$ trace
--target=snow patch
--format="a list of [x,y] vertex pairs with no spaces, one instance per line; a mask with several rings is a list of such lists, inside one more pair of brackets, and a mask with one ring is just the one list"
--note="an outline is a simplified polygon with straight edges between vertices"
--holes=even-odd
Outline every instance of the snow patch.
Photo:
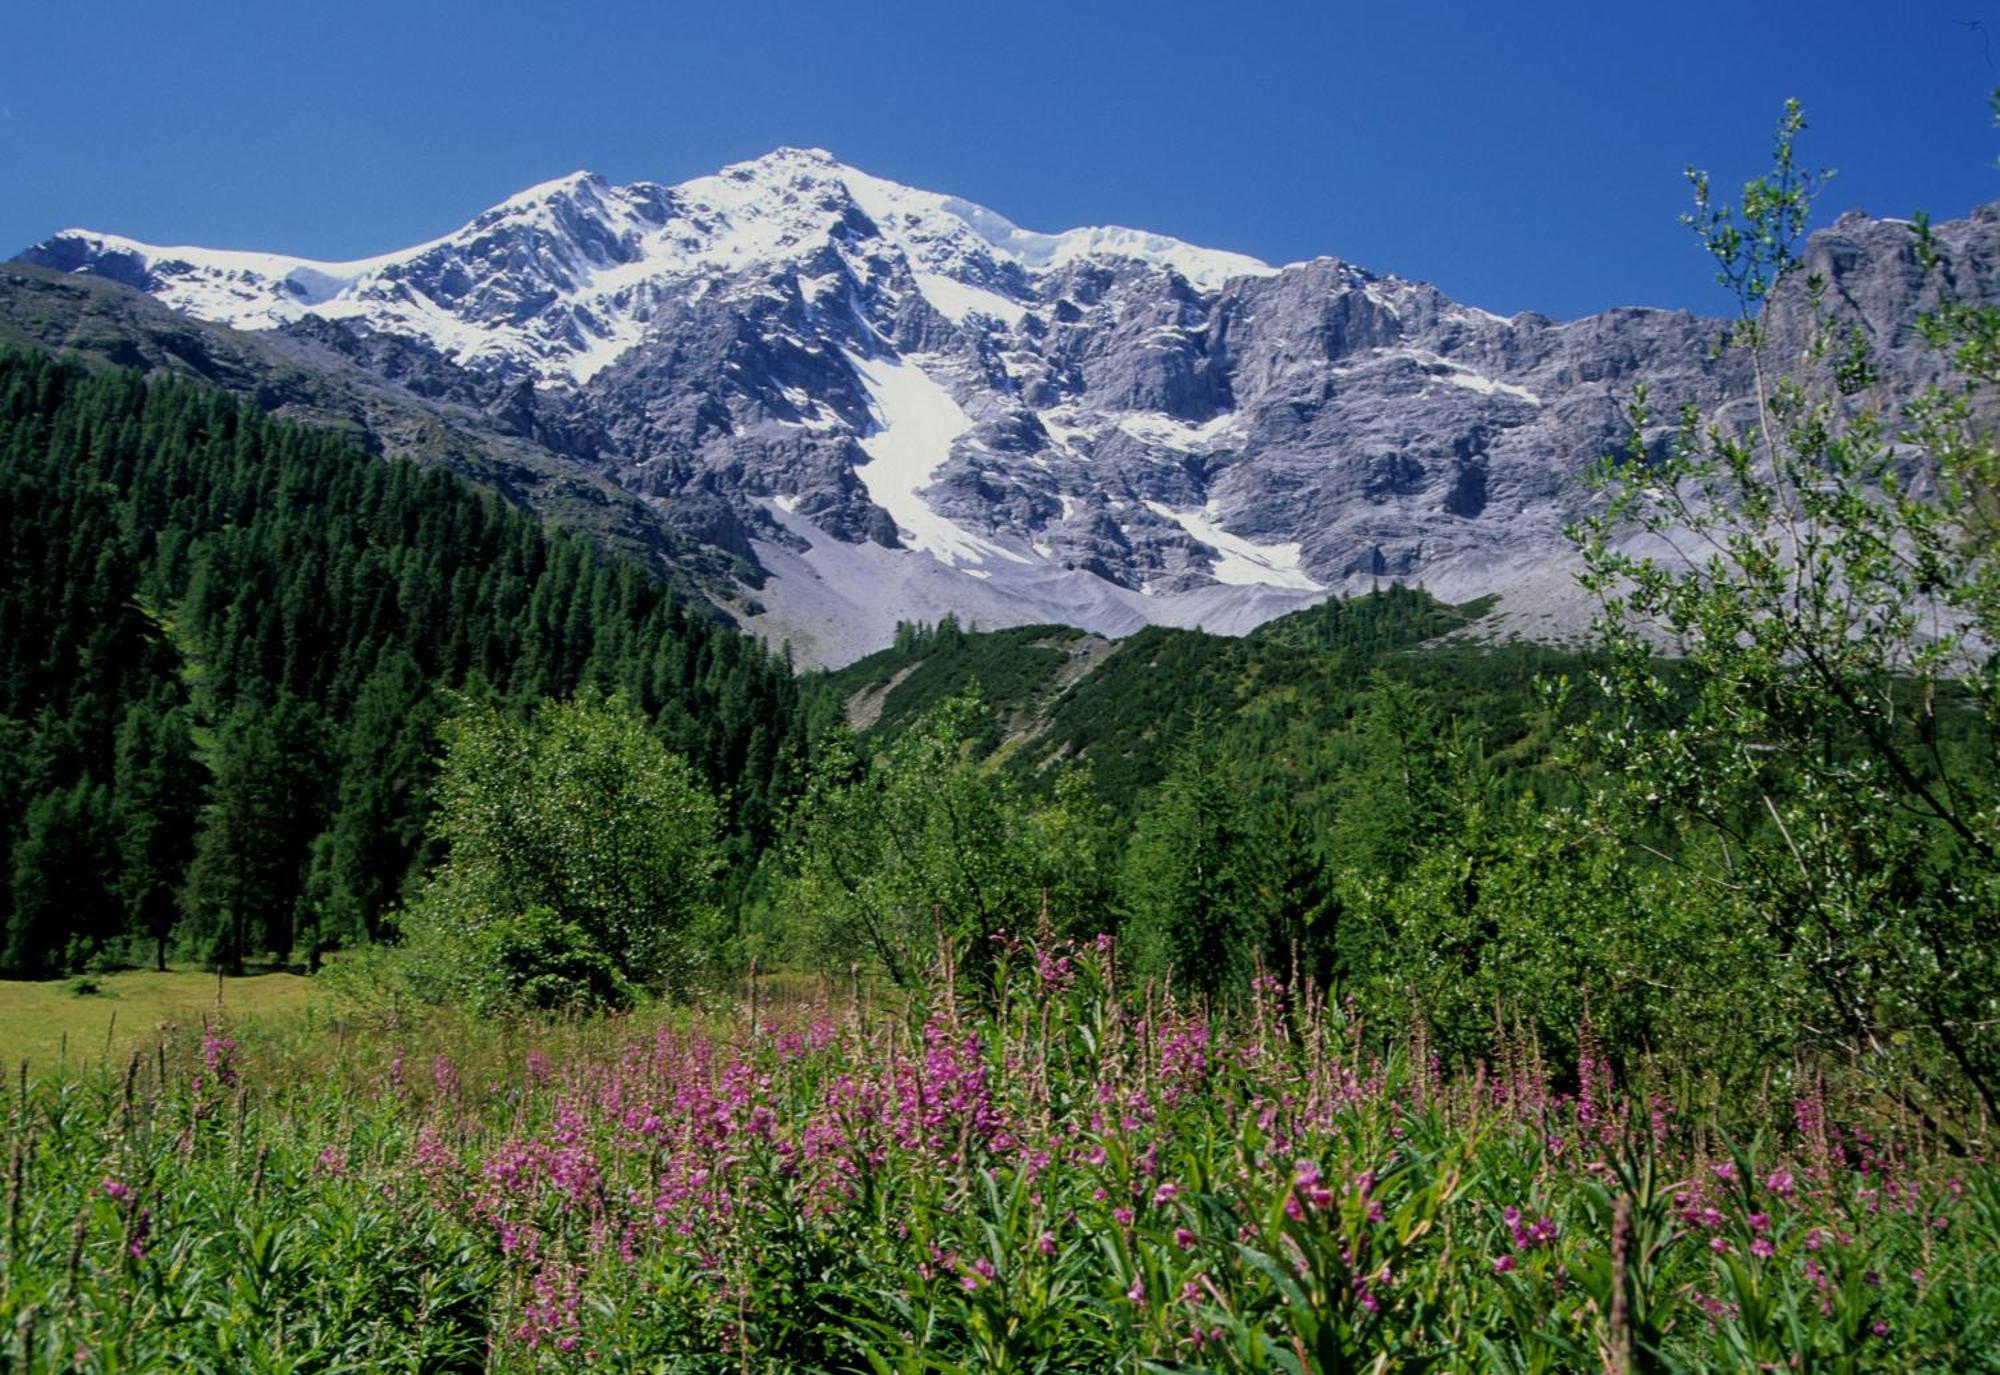
[[1542,405],[1541,398],[1528,389],[1493,378],[1470,369],[1454,365],[1451,371],[1446,372],[1441,379],[1449,384],[1471,390],[1487,396],[1506,396],[1536,406]]
[[[1090,458],[1089,445],[1096,439],[1096,430],[1069,423],[1078,418],[1073,408],[1065,406],[1059,414],[1054,411],[1043,411],[1036,414],[1038,419],[1058,450],[1072,459],[1086,461]],[[1087,442],[1083,448],[1078,447],[1079,440]]]
[[909,547],[928,552],[946,565],[979,564],[993,557],[1026,564],[1027,558],[975,535],[933,510],[921,497],[949,455],[953,442],[971,428],[972,422],[952,396],[915,361],[885,356],[867,357],[850,352],[845,355],[867,393],[875,428],[857,442],[870,460],[854,469],[873,502],[891,514]]
[[[1476,392],[1486,396],[1502,396],[1536,406],[1543,404],[1539,395],[1526,388],[1487,375],[1467,365],[1423,349],[1400,347],[1377,350],[1378,356],[1385,359],[1407,360],[1416,363],[1431,379]],[[1337,367],[1330,370],[1334,375],[1347,375],[1359,370],[1353,367]]]
[[1133,412],[1121,416],[1116,420],[1120,429],[1142,442],[1186,452],[1204,452],[1213,442],[1241,426],[1241,418],[1235,411],[1223,413],[1202,424],[1192,424],[1158,412]]
[[1384,291],[1372,281],[1363,287],[1363,293],[1366,299],[1384,310],[1394,318],[1400,321],[1402,316],[1401,307]]
[[1262,585],[1311,592],[1326,590],[1303,571],[1301,543],[1293,542],[1261,546],[1223,530],[1212,506],[1180,512],[1152,499],[1144,503],[1155,514],[1175,522],[1194,539],[1216,551],[1218,556],[1211,567],[1211,576],[1219,583],[1238,585]]
[[570,356],[563,364],[565,371],[579,385],[585,383],[639,343],[645,331],[642,322],[630,319],[616,323],[606,334],[589,340],[580,351]]
[[1020,229],[994,213],[954,198],[950,206],[997,248],[1031,269],[1058,269],[1080,258],[1107,256],[1130,258],[1173,269],[1199,290],[1215,291],[1234,278],[1275,276],[1279,270],[1249,255],[1197,247],[1164,235],[1116,226],[1077,228],[1049,235]]
[[977,314],[1010,325],[1018,324],[1027,311],[1025,306],[995,292],[934,273],[919,272],[914,274],[920,291],[939,312],[955,324],[963,325],[970,316]]

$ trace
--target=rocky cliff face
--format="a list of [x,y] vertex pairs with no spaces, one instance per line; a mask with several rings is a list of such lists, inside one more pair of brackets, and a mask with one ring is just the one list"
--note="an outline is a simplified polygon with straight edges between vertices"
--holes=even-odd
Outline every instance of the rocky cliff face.
[[[817,151],[785,150],[679,186],[613,186],[584,173],[523,192],[438,242],[354,264],[148,245],[75,230],[23,255],[40,266],[113,278],[199,318],[296,339],[431,406],[453,408],[644,499],[665,524],[755,570],[731,610],[813,662],[838,662],[886,643],[896,620],[954,612],[985,625],[1057,620],[1118,634],[1152,621],[1238,631],[1301,604],[1395,577],[1452,598],[1499,592],[1515,630],[1536,634],[1574,624],[1561,528],[1591,500],[1577,474],[1625,441],[1624,404],[1639,381],[1664,403],[1715,406],[1744,393],[1738,362],[1714,355],[1721,324],[1677,312],[1624,309],[1565,323],[1526,313],[1508,320],[1453,302],[1434,289],[1326,258],[1281,268],[1123,228],[1034,234],[970,203],[873,179]],[[1848,216],[1810,245],[1832,299],[1866,327],[1902,388],[1930,376],[1913,321],[1937,287],[1918,270],[1907,225]],[[2000,209],[1942,227],[1948,281],[1963,295],[2000,300]]]

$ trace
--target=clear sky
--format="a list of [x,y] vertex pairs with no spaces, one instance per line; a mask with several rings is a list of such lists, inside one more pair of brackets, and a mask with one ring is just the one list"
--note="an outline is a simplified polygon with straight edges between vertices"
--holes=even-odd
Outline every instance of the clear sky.
[[0,34],[0,257],[68,225],[152,240],[345,258],[385,251],[444,233],[517,189],[583,167],[625,180],[677,181],[785,144],[820,146],[874,174],[976,200],[1033,230],[1118,222],[1281,262],[1324,254],[1431,282],[1472,305],[1570,316],[1621,303],[1721,308],[1702,258],[1674,219],[1685,206],[1684,166],[1705,165],[1731,188],[1759,169],[1784,97],[1806,102],[1806,160],[1839,168],[1822,210],[1956,216],[2000,194],[1999,141],[1984,100],[2000,79],[2000,2],[1957,0],[1679,3],[1410,0],[1152,0],[1148,3],[582,0],[567,4],[490,0],[107,0],[13,5]]

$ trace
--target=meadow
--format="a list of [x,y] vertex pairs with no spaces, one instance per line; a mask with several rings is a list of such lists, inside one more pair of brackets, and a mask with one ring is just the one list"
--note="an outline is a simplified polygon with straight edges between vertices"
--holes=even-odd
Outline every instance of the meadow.
[[1720,1107],[1697,1072],[1656,1076],[1594,1044],[1547,1048],[1501,1024],[1493,1061],[1443,1067],[1417,1029],[1383,1035],[1305,985],[1262,976],[1241,1001],[1213,1007],[1156,984],[1130,986],[1110,941],[996,945],[915,993],[888,998],[801,980],[732,1008],[557,1020],[359,1018],[318,1009],[241,1028],[215,1019],[163,1028],[126,1060],[10,1084],[0,1364],[19,1371],[1369,1371],[1986,1370],[2000,1368],[2000,1190],[1975,1138],[1886,1115],[1875,1092],[1806,1063],[1774,1064],[1758,1097]]
[[205,1015],[252,1022],[288,1018],[305,1011],[312,985],[302,974],[279,970],[222,980],[208,971],[182,967],[164,971],[128,970],[88,975],[69,980],[0,980],[0,1064],[16,1066],[25,1059],[35,1072],[62,1072],[69,1068],[87,1070],[107,1060],[120,1065],[134,1046],[152,1047],[163,1023],[198,1026]]

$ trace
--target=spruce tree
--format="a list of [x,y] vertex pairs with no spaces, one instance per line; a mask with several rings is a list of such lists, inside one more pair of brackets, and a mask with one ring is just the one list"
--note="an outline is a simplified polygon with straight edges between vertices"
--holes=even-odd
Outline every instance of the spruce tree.
[[1138,823],[1126,862],[1125,889],[1131,914],[1132,946],[1142,969],[1171,974],[1177,984],[1212,994],[1247,984],[1264,932],[1251,873],[1252,851],[1240,807],[1208,732],[1197,726],[1178,748],[1168,773]]

